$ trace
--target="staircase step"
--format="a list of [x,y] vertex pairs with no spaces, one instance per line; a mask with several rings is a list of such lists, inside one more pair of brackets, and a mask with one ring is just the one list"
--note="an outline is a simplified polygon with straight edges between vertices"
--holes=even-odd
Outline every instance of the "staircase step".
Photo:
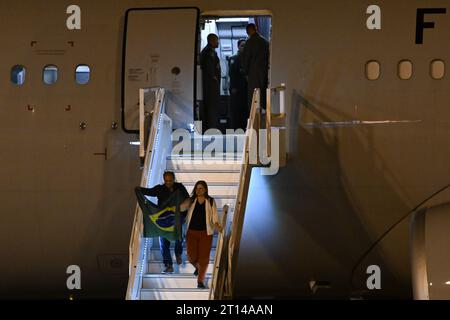
[[[181,274],[163,275],[148,274],[143,276],[142,287],[144,289],[193,289],[197,289],[197,277],[193,275]],[[211,277],[211,275],[207,275],[204,282],[205,285],[208,285]]]
[[140,295],[141,300],[209,300],[209,289],[194,289],[141,289],[141,297]]
[[[149,261],[161,261],[162,259],[162,255],[160,250],[157,246],[157,248],[152,248],[149,250],[148,251],[148,256],[147,256]],[[216,251],[215,247],[214,249],[211,250],[210,257],[211,260],[214,260]],[[175,254],[173,250],[171,250],[171,255],[174,262],[175,264],[176,259]],[[182,256],[183,260],[183,261],[187,261],[186,253],[185,249]]]
[[167,160],[193,160],[216,161],[231,161],[235,160],[239,163],[242,162],[243,157],[242,156],[242,152],[236,153],[216,153],[213,155],[209,154],[205,154],[199,151],[200,152],[192,152],[180,154],[172,154],[168,155]]
[[[181,265],[177,265],[175,262],[173,265],[174,270],[174,274],[188,274],[193,275],[193,274],[195,270],[194,266],[189,263],[185,263]],[[161,274],[165,267],[162,261],[149,261],[147,264],[148,268],[147,269],[147,274]],[[214,267],[214,263],[210,259],[210,262],[208,266],[207,273],[212,273]]]
[[221,173],[225,174],[240,173],[240,169],[232,170],[222,169],[220,165],[215,165],[215,167],[213,168],[193,169],[174,169],[170,171],[172,171],[177,175],[181,173],[191,173],[196,175],[201,174],[207,173],[216,174],[221,174]]
[[[208,184],[208,188],[213,187],[222,187],[233,188],[237,188],[239,187],[239,183],[238,181],[232,182],[226,182],[214,181],[210,181]],[[184,183],[183,183],[186,188],[193,188],[196,182],[197,181],[188,181]]]
[[[158,255],[156,252],[154,254],[154,260],[153,258],[152,260],[150,256],[147,256],[147,259],[148,263],[158,263],[163,265],[163,259],[161,254]],[[190,264],[188,260],[186,255],[186,251],[184,251],[182,256],[183,264],[178,266],[181,268],[185,268],[185,264],[186,265]],[[210,258],[209,263],[214,263],[216,247],[215,247],[211,249]],[[150,251],[158,251],[160,249],[155,248],[151,248]],[[173,259],[173,266],[177,265],[175,259]],[[214,254],[211,253],[214,251]],[[149,272],[147,273],[151,273],[153,272]]]
[[236,145],[243,146],[246,136],[243,134],[233,135],[192,135],[190,141],[186,141],[185,139],[176,141],[172,141],[172,145],[175,146],[183,143],[179,146],[188,147],[190,143],[191,149],[204,149],[211,145],[211,147],[217,147],[221,146],[225,151],[228,145],[232,148],[236,148]]
[[240,138],[245,138],[246,135],[245,132],[239,133],[238,134],[235,130],[234,132],[230,134],[222,133],[218,135],[219,134],[201,134],[197,132],[195,132],[191,133],[191,140],[206,139],[209,141],[210,139],[210,137],[223,137],[224,139],[227,138],[235,138],[233,139]]
[[239,172],[242,164],[238,161],[232,160],[216,160],[218,161],[210,160],[175,159],[167,160],[167,170],[175,171],[179,172],[188,171],[213,171],[211,172],[220,171],[226,171]]
[[195,183],[196,181],[203,180],[210,184],[214,184],[218,182],[223,183],[238,183],[240,176],[240,172],[218,172],[214,173],[210,172],[179,172],[181,173],[176,173],[176,177],[178,182],[185,184],[190,183]]
[[[150,248],[150,250],[160,250],[159,244],[153,244]],[[211,252],[212,251],[217,249],[217,240],[213,240],[213,244],[211,248]],[[186,247],[184,243],[183,248],[183,260],[186,260]],[[172,245],[171,243],[170,250],[172,255],[173,255],[174,247],[173,243]],[[157,256],[157,260],[162,260],[161,256],[158,258]],[[174,262],[175,264],[175,260],[172,256]]]

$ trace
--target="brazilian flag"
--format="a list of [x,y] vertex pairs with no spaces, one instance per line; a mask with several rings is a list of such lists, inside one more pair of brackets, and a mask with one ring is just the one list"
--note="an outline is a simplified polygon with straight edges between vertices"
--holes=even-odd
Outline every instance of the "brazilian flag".
[[181,199],[179,190],[176,190],[164,203],[159,206],[156,205],[147,199],[141,191],[139,187],[135,187],[135,191],[138,202],[143,214],[144,232],[144,237],[148,238],[159,237],[163,237],[172,241],[181,239],[180,207]]

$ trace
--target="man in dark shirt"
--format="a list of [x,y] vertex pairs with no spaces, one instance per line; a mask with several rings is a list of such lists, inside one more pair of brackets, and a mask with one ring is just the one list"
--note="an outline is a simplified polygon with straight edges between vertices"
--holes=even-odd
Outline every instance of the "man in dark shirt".
[[247,126],[247,121],[249,117],[249,110],[247,100],[248,89],[247,88],[247,81],[244,68],[243,67],[242,54],[245,46],[246,40],[242,39],[238,41],[238,52],[236,55],[229,57],[229,67],[230,89],[230,98],[231,112],[233,128],[237,129],[241,128],[245,130]]
[[215,49],[219,47],[219,37],[215,34],[209,34],[207,38],[208,42],[207,46],[202,51],[200,55],[200,61],[202,73],[203,97],[203,105],[200,111],[200,115],[204,131],[210,128],[217,128],[217,117],[220,101],[221,66],[220,65],[220,61]]
[[[163,175],[164,180],[164,184],[156,186],[152,188],[140,188],[141,192],[146,196],[157,197],[158,201],[158,206],[165,202],[175,191],[180,190],[181,196],[181,202],[190,197],[183,184],[175,182],[175,176],[173,172],[167,171]],[[170,241],[160,236],[160,246],[163,259],[165,265],[165,269],[162,273],[173,273],[173,267],[172,258],[170,250]],[[182,244],[182,240],[176,240],[175,245],[175,252],[177,264],[182,264],[182,253],[183,249]],[[186,215],[186,212],[181,214],[182,223]]]
[[252,98],[254,89],[258,88],[261,89],[260,99],[262,108],[265,109],[266,105],[266,90],[268,86],[269,55],[270,46],[268,41],[258,33],[255,24],[249,24],[247,27],[247,33],[249,37],[245,45],[243,55],[244,68],[248,77],[248,102],[251,109]]

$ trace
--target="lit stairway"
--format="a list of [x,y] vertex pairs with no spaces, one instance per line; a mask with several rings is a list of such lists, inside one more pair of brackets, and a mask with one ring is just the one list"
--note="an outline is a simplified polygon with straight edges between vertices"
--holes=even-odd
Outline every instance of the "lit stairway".
[[[202,157],[202,151],[206,146],[207,142],[203,142],[200,150],[182,155],[171,155],[167,157],[166,169],[174,172],[176,176],[176,181],[184,184],[190,195],[197,180],[203,180],[207,182],[210,195],[215,199],[220,218],[224,204],[230,204],[229,214],[232,215],[239,184],[240,168],[242,156],[241,152],[227,152],[214,155],[214,158],[208,157]],[[140,296],[141,300],[207,300],[209,296],[209,288],[213,270],[218,235],[214,235],[213,247],[210,257],[210,261],[205,282],[207,289],[197,289],[197,277],[193,275],[194,268],[187,260],[185,242],[183,253],[183,265],[177,266],[173,250],[173,242],[171,247],[174,270],[174,274],[161,274],[164,267],[157,239],[152,240],[147,253],[147,272],[143,276]],[[244,136],[236,135],[234,139],[244,139]]]

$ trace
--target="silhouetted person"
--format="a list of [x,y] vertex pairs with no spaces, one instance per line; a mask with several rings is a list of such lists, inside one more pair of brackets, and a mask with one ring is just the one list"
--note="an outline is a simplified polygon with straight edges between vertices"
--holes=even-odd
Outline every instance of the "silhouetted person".
[[209,34],[207,38],[208,42],[207,46],[201,51],[200,61],[202,72],[203,96],[203,106],[200,111],[200,116],[203,123],[203,131],[209,128],[217,128],[217,117],[220,101],[220,90],[221,72],[220,61],[215,49],[219,47],[219,39],[217,35],[213,34]]
[[[189,194],[183,184],[175,182],[175,176],[173,172],[168,171],[163,174],[164,184],[158,185],[152,188],[139,188],[143,195],[154,197],[157,197],[158,201],[158,206],[165,202],[175,191],[180,190],[182,199],[180,200],[183,201],[189,198]],[[163,257],[163,261],[165,266],[163,273],[171,273],[174,271],[173,268],[172,258],[170,250],[170,242],[167,238],[160,237],[160,247],[161,253]],[[182,250],[183,252],[182,241],[184,240],[175,240],[175,252],[177,264],[182,265]],[[186,212],[181,214],[182,222],[186,215]]]
[[253,93],[254,89],[258,88],[261,89],[261,107],[265,109],[266,105],[266,90],[268,86],[269,55],[270,46],[269,42],[258,33],[255,24],[247,24],[247,33],[249,37],[244,47],[243,56],[244,68],[248,78],[248,103],[251,108]]
[[248,89],[247,80],[243,66],[243,52],[246,41],[242,39],[238,41],[238,53],[235,55],[229,58],[229,67],[230,89],[230,99],[232,123],[234,129],[238,129],[241,128],[245,130],[247,126],[247,121],[249,117],[248,97],[247,99]]

